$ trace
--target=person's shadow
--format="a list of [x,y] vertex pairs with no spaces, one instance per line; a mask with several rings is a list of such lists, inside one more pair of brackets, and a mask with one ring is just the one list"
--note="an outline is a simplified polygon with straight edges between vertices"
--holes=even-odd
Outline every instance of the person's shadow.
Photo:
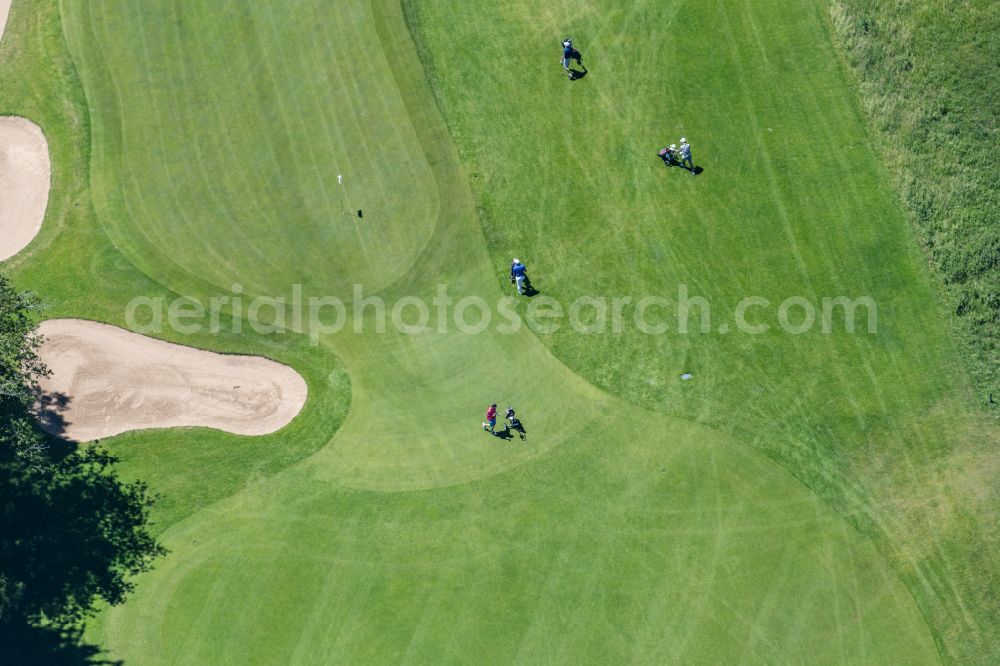
[[513,439],[513,433],[516,432],[519,437],[523,442],[526,438],[526,430],[520,419],[515,418],[513,422],[508,421],[504,432],[505,434],[504,439]]
[[526,430],[520,419],[516,418],[512,421],[506,419],[504,430],[496,430],[490,433],[495,437],[507,441],[512,440],[516,434],[523,442],[526,438]]
[[587,67],[582,62],[582,55],[578,50],[573,49],[569,57],[569,61],[575,61],[576,63],[581,69],[569,68],[569,79],[573,81],[581,79],[588,73]]
[[493,431],[495,432],[491,433],[493,436],[503,440],[508,440],[512,439],[512,435],[510,431],[510,427],[511,426],[507,425],[504,430]]
[[699,175],[704,172],[704,168],[700,166],[696,166],[692,169],[689,170],[676,160],[672,160],[664,155],[658,155],[658,156],[666,167],[670,168],[674,168],[674,167],[682,169],[694,175]]
[[[524,280],[521,284],[523,291],[519,292],[521,296],[522,295],[529,298],[541,293],[541,292],[532,285],[530,277],[526,275]],[[514,282],[512,279],[512,283]]]

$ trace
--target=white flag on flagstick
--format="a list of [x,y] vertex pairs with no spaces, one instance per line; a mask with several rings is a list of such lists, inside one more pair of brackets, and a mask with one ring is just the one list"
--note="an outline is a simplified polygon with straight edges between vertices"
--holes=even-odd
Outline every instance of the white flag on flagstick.
[[338,177],[338,184],[342,184],[342,175],[338,174],[337,179]]

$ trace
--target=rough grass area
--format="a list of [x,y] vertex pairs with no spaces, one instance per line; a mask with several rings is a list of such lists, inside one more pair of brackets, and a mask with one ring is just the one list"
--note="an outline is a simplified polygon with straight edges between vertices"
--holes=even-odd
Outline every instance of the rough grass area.
[[860,81],[862,105],[876,131],[877,144],[932,263],[945,284],[949,302],[960,323],[958,327],[968,349],[971,370],[984,402],[996,410],[988,395],[1000,393],[1000,159],[1000,102],[1000,4],[986,0],[957,3],[923,0],[904,2],[872,2],[868,0],[833,0],[830,11],[850,64]]

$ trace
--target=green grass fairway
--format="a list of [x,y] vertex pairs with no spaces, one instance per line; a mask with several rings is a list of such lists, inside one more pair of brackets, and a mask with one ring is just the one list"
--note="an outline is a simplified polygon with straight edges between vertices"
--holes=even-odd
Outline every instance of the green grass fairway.
[[[194,346],[267,355],[297,368],[311,385],[306,410],[287,430],[265,438],[242,438],[201,430],[134,433],[107,441],[127,470],[165,496],[155,513],[167,556],[137,581],[136,593],[89,624],[87,637],[126,663],[731,663],[932,663],[953,656],[989,657],[996,603],[985,590],[994,555],[996,497],[981,489],[996,469],[997,431],[978,416],[931,282],[867,138],[853,86],[835,50],[823,3],[671,0],[378,1],[74,0],[31,8],[17,0],[0,55],[0,103],[41,123],[53,147],[53,200],[39,240],[10,264],[15,278],[53,304],[53,313],[120,322],[132,295],[185,295],[206,300],[241,283],[247,295],[287,296],[298,283],[310,294],[349,297],[356,282],[391,303],[409,295],[430,301],[443,283],[453,298],[507,296],[506,267],[514,253],[526,259],[537,287],[567,304],[580,295],[674,296],[679,282],[713,303],[713,333],[680,336],[551,334],[384,333],[343,331],[312,347],[303,334],[165,335]],[[879,304],[878,334],[721,334],[716,330],[741,297],[873,296]],[[526,441],[491,439],[478,426],[489,402],[516,405],[529,433]],[[654,153],[684,133],[705,171],[696,178],[662,168]],[[574,36],[591,72],[572,84],[560,76],[558,40]]]

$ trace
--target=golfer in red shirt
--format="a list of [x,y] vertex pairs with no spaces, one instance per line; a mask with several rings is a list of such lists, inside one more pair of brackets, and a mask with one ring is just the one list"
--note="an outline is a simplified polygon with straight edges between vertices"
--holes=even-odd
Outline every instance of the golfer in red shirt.
[[495,434],[494,430],[496,422],[497,410],[497,406],[494,402],[488,409],[486,413],[486,422],[483,423],[483,430]]

